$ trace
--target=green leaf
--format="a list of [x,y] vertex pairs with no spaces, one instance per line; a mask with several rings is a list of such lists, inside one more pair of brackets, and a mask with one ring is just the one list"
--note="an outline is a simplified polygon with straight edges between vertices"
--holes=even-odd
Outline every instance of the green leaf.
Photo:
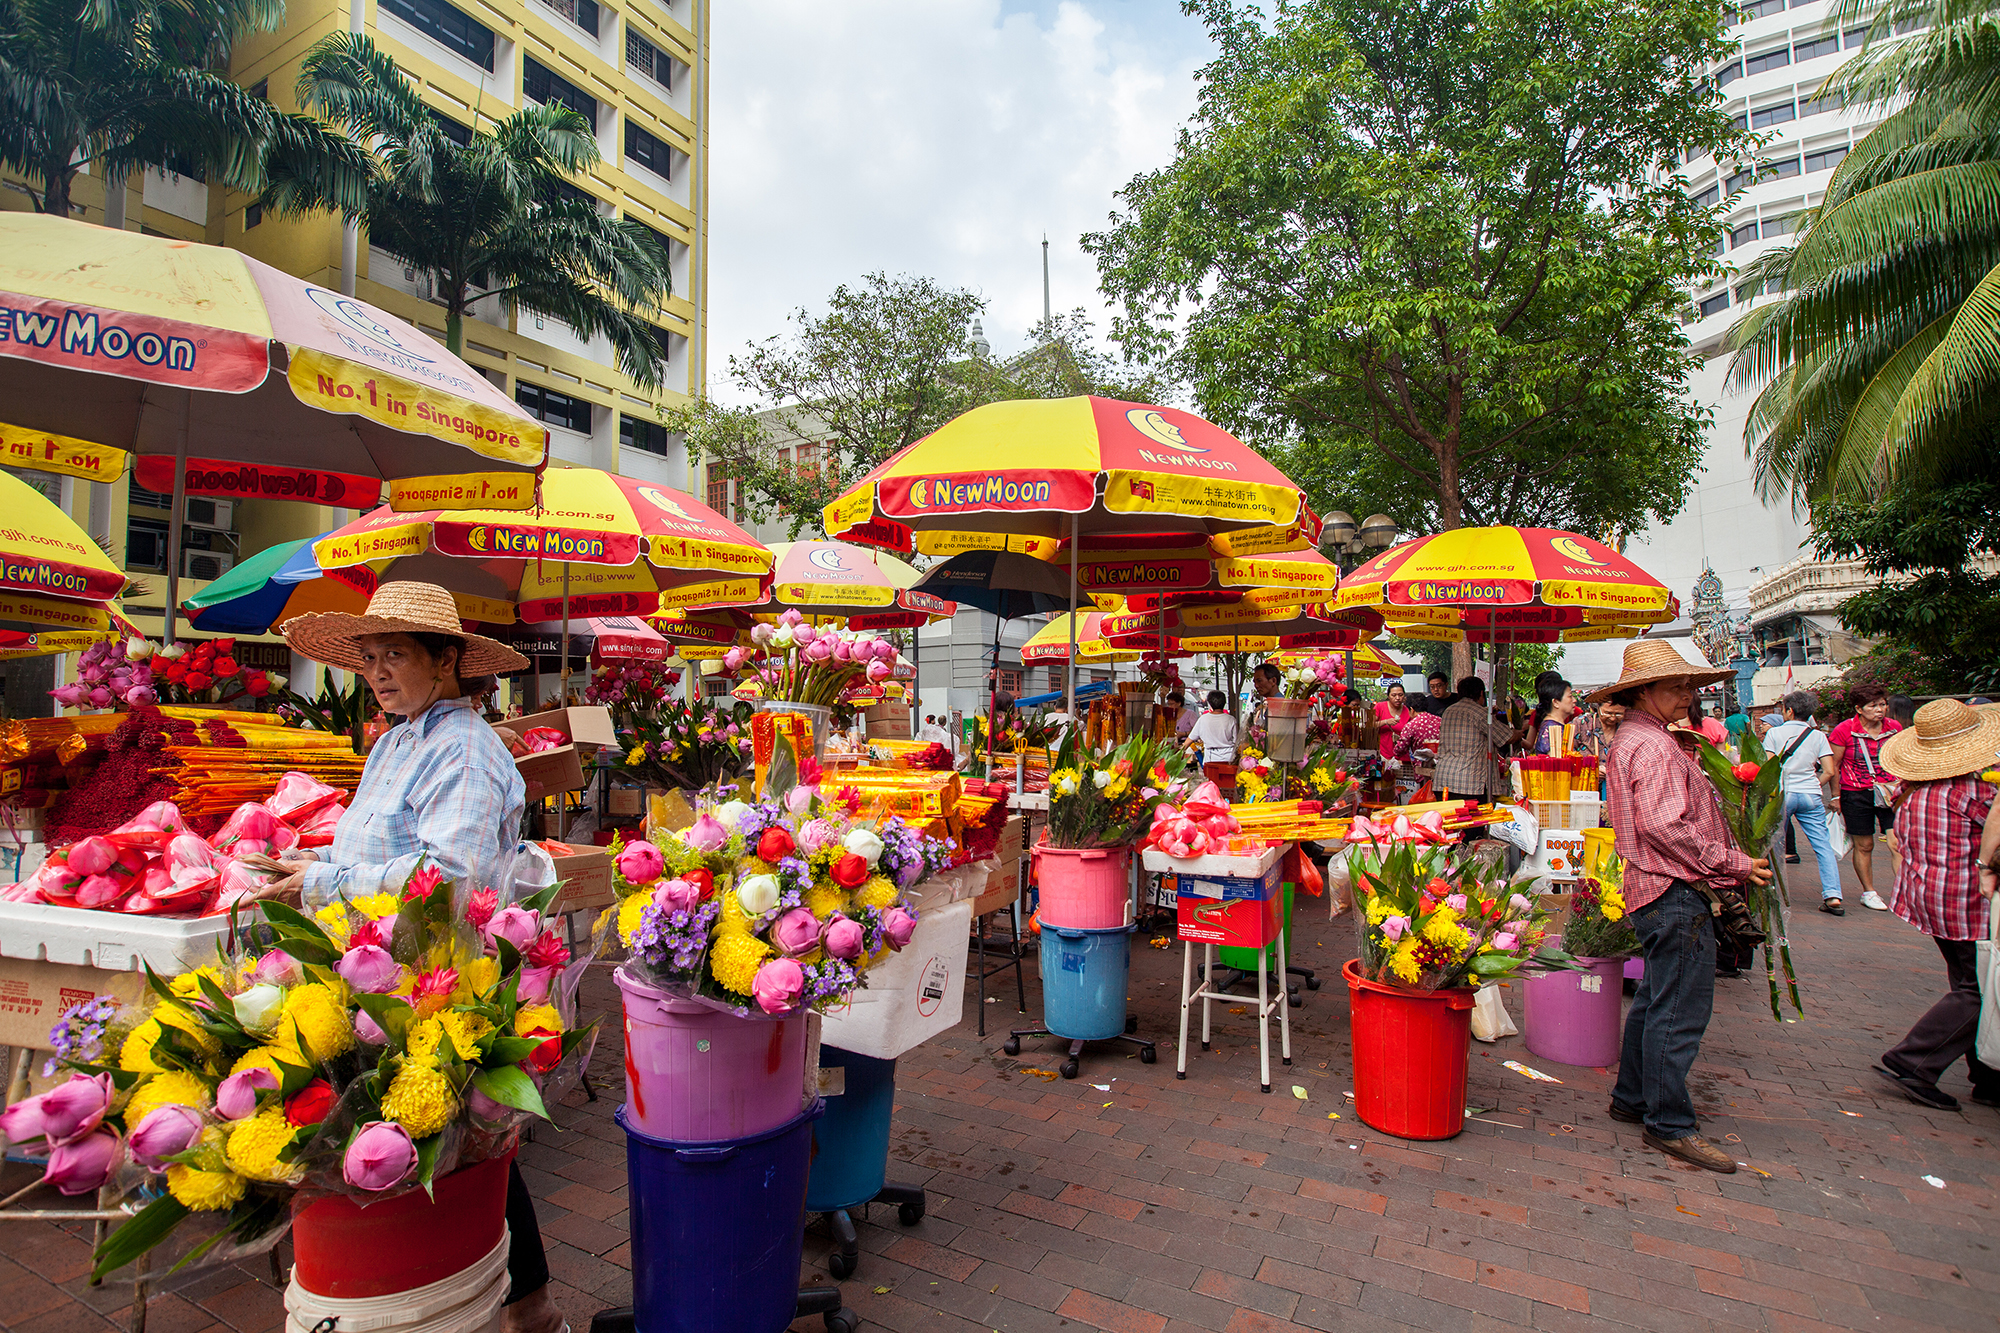
[[280,1075],[280,1084],[276,1095],[281,1099],[287,1099],[295,1095],[317,1076],[317,1071],[309,1067],[289,1062],[274,1056],[273,1061],[278,1067]]
[[265,900],[261,904],[265,917],[274,927],[283,927],[287,933],[301,934],[318,941],[321,945],[334,950],[336,958],[340,951],[323,927],[301,912],[283,903]]
[[527,1074],[517,1066],[496,1070],[482,1070],[473,1076],[472,1083],[481,1092],[496,1102],[548,1119],[548,1113],[539,1092]]
[[170,986],[151,969],[150,962],[142,962],[148,986],[162,1001],[174,1004],[182,1004],[181,998],[174,994]]
[[432,1185],[443,1136],[442,1134],[435,1134],[417,1142],[418,1164],[417,1178],[424,1188],[427,1195],[432,1195]]
[[170,1195],[163,1195],[149,1204],[107,1236],[93,1253],[92,1284],[99,1283],[109,1274],[134,1261],[167,1236],[191,1211]]
[[[564,882],[560,876],[557,881],[518,903],[523,909],[542,914],[547,914],[562,890]],[[611,854],[615,857],[616,853],[615,848]]]
[[355,997],[356,1004],[373,1019],[389,1037],[388,1047],[392,1049],[402,1044],[414,1015],[414,1010],[405,998],[389,994],[358,993]]
[[482,1068],[495,1069],[517,1065],[541,1045],[541,1041],[516,1035],[502,1034],[495,1037],[480,1062]]

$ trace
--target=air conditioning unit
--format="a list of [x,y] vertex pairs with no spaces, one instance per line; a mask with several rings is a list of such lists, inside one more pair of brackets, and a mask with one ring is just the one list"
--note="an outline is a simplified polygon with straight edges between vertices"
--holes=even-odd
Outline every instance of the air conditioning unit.
[[403,270],[405,281],[410,284],[412,292],[421,300],[428,301],[435,299],[433,275],[427,270],[420,272],[416,268],[405,266]]
[[189,527],[226,531],[232,527],[234,501],[190,497],[185,500],[184,521]]
[[236,558],[232,555],[216,552],[189,550],[182,552],[183,562],[182,577],[205,581],[211,581],[230,571]]

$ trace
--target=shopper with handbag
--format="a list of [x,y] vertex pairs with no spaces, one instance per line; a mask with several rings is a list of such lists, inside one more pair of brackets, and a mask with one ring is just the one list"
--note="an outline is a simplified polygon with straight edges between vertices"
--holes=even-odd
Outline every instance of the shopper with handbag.
[[1876,833],[1890,834],[1894,821],[1894,777],[1882,768],[1881,754],[1888,739],[1903,729],[1889,717],[1888,691],[1880,684],[1862,683],[1849,688],[1848,699],[1856,706],[1856,715],[1835,727],[1829,737],[1839,776],[1841,813],[1851,841],[1853,867],[1862,890],[1861,904],[1873,910],[1888,910],[1888,904],[1874,891],[1872,857]]
[[1882,750],[1882,768],[1905,783],[1898,818],[1903,857],[1893,891],[1893,911],[1934,939],[1945,963],[1948,990],[1884,1056],[1877,1070],[1913,1102],[1937,1109],[1957,1109],[1957,1099],[1937,1086],[1940,1078],[1962,1056],[1967,1062],[1975,1103],[2000,1107],[2000,1070],[1981,1061],[1974,1049],[1982,1003],[1977,972],[1977,945],[1987,937],[2000,848],[2000,803],[1980,774],[2000,757],[2000,711],[1977,710],[1953,699],[1940,699],[1917,710],[1914,726],[1889,740]]
[[[1728,678],[1732,671],[1696,668],[1664,641],[1642,639],[1625,649],[1620,679],[1588,696],[1593,703],[1611,700],[1627,708],[1607,760],[1608,803],[1616,851],[1625,862],[1624,893],[1629,917],[1643,948],[1645,970],[1624,1029],[1619,1075],[1608,1109],[1613,1120],[1644,1124],[1646,1145],[1712,1172],[1734,1173],[1734,1156],[1700,1137],[1687,1079],[1713,1012],[1718,923],[1731,930],[1745,915],[1737,891],[1742,884],[1771,882],[1769,860],[1750,858],[1734,845],[1712,783],[1667,725],[1686,718],[1696,688]],[[1735,911],[1724,913],[1724,894]]]
[[1821,910],[1836,916],[1845,915],[1838,857],[1832,842],[1824,785],[1835,780],[1837,770],[1828,740],[1811,722],[1821,702],[1816,694],[1801,690],[1786,695],[1782,702],[1786,721],[1766,733],[1765,747],[1773,756],[1791,750],[1790,758],[1784,761],[1781,789],[1784,794],[1783,821],[1797,820],[1814,852],[1820,886]]

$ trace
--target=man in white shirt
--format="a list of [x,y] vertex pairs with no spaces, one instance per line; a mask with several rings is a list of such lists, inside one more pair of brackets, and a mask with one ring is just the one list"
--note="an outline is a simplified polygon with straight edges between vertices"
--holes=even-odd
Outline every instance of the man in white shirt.
[[1208,710],[1198,717],[1189,732],[1186,743],[1189,747],[1199,744],[1202,749],[1204,774],[1221,780],[1216,771],[1217,767],[1232,770],[1229,775],[1232,781],[1237,749],[1237,722],[1227,710],[1227,697],[1221,690],[1211,690],[1207,697]]
[[[1835,916],[1844,915],[1839,855],[1834,851],[1823,787],[1836,777],[1835,759],[1828,738],[1811,723],[1821,701],[1816,694],[1804,690],[1791,692],[1782,701],[1784,722],[1767,730],[1762,742],[1774,758],[1798,744],[1783,764],[1784,821],[1796,818],[1814,852],[1819,877],[1823,911]],[[1872,890],[1863,896],[1864,906],[1887,910]]]

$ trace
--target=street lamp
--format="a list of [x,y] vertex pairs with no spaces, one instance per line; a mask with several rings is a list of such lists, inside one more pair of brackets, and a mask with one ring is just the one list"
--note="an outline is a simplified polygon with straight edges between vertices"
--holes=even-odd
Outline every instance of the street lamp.
[[1375,550],[1387,549],[1396,543],[1398,528],[1395,522],[1384,514],[1376,513],[1366,519],[1360,527],[1360,541],[1364,547]]
[[1359,566],[1369,554],[1394,546],[1398,535],[1398,525],[1386,515],[1379,513],[1372,514],[1358,525],[1351,515],[1343,511],[1334,511],[1322,521],[1322,550],[1336,561],[1344,575]]

